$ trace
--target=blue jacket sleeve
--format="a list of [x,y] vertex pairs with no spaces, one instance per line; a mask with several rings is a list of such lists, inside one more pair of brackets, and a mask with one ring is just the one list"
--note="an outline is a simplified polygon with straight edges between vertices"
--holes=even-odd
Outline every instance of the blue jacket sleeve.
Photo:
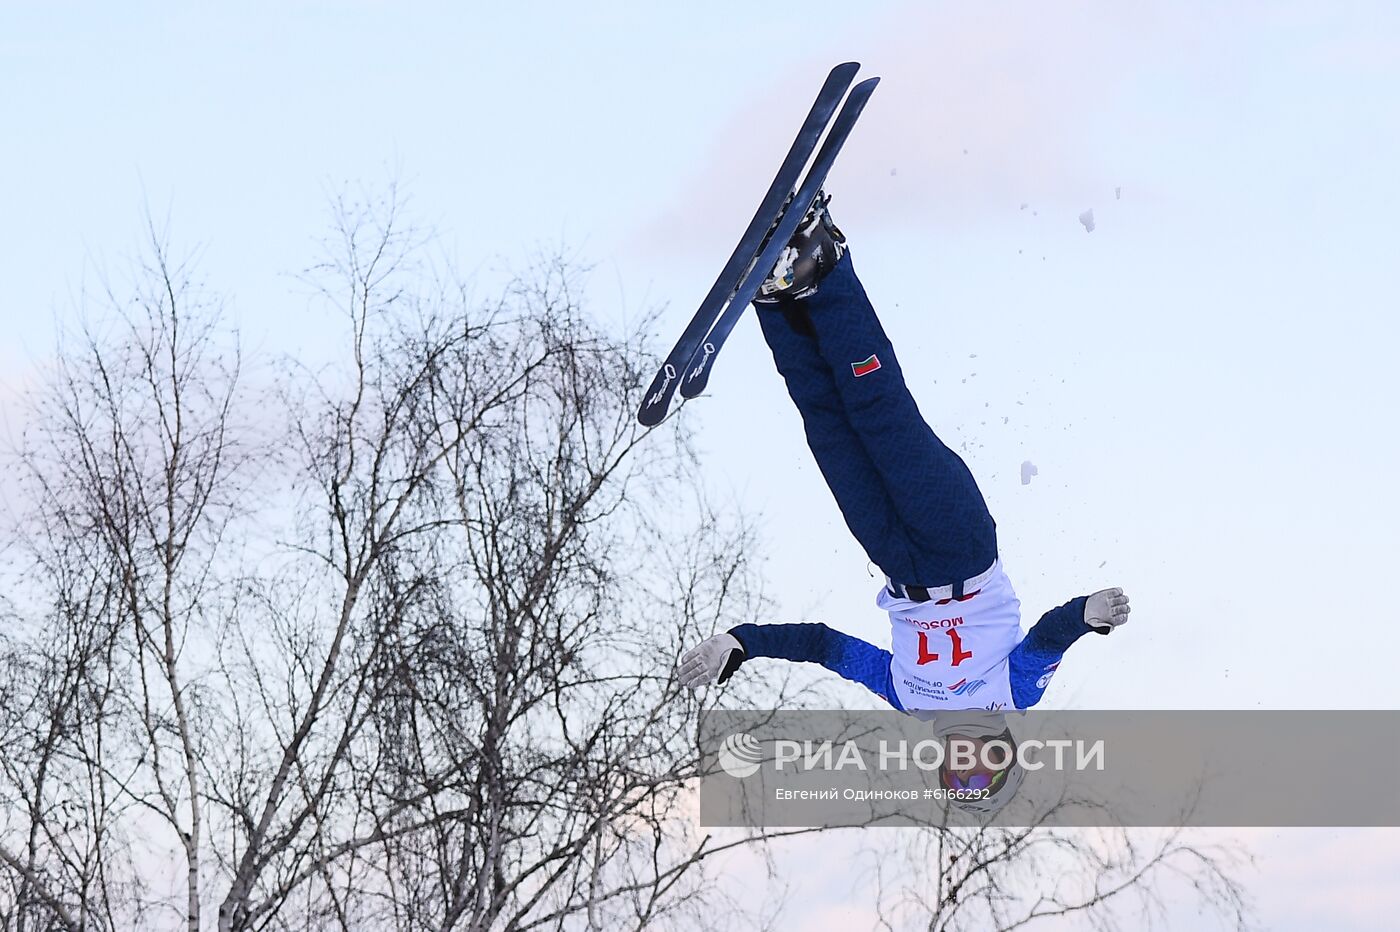
[[799,662],[817,663],[849,680],[863,685],[897,709],[903,711],[894,690],[890,667],[892,656],[890,652],[819,623],[800,624],[738,625],[729,631],[742,645],[746,658],[763,657]]
[[1084,622],[1084,610],[1087,596],[1081,596],[1045,613],[1009,655],[1009,675],[1013,702],[1017,709],[1028,709],[1039,701],[1069,646],[1080,637],[1094,630]]

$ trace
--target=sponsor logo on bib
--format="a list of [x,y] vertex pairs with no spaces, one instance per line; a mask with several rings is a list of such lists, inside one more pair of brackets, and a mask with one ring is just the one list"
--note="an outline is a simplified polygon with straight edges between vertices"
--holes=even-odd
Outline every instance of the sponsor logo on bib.
[[1060,661],[1057,661],[1045,667],[1045,671],[1037,681],[1036,684],[1037,688],[1042,689],[1046,688],[1058,667]]

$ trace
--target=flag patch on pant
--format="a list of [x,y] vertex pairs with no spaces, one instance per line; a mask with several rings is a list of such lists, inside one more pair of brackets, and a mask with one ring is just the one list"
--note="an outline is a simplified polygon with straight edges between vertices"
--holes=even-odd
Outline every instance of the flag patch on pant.
[[860,362],[851,363],[852,372],[855,377],[860,377],[881,369],[881,365],[876,355],[872,355],[867,359]]

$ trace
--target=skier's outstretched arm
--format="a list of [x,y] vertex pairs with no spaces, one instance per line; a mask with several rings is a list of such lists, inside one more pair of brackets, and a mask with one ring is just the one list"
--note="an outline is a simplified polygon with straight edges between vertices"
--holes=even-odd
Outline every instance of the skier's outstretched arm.
[[1012,698],[1016,709],[1031,708],[1039,701],[1065,653],[1071,644],[1087,633],[1108,634],[1127,621],[1130,610],[1128,598],[1120,587],[1076,598],[1044,614],[1008,657]]
[[890,672],[891,653],[820,623],[740,625],[723,634],[715,635],[683,655],[679,669],[680,683],[693,689],[708,684],[725,682],[744,661],[757,657],[817,663],[847,679],[865,686],[897,709],[901,708],[895,694]]

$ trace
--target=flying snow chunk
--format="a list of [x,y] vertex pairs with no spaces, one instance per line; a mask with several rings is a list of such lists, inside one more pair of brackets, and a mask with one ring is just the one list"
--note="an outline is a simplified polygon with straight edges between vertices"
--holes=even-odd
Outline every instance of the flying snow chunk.
[[1021,485],[1029,485],[1032,477],[1038,475],[1038,469],[1034,464],[1027,460],[1021,464]]
[[1119,187],[1115,187],[1115,200],[1121,200],[1121,193],[1122,189],[1120,185]]
[[1095,228],[1095,223],[1092,209],[1089,209],[1079,215],[1078,220],[1085,228],[1087,232],[1093,232]]

